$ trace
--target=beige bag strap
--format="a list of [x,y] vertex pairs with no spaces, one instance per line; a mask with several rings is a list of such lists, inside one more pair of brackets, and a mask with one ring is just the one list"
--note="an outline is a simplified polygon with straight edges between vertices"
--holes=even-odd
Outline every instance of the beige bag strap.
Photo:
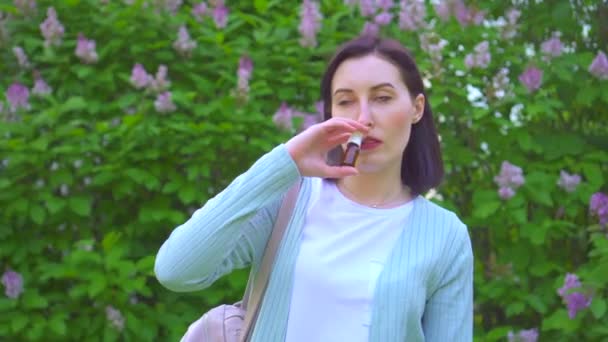
[[254,282],[252,282],[253,272],[250,273],[244,297],[242,303],[243,307],[246,311],[241,337],[241,341],[247,341],[250,337],[252,330],[258,315],[261,300],[268,284],[272,265],[275,259],[281,241],[292,214],[299,192],[301,181],[298,181],[295,185],[290,188],[285,197],[282,203],[269,240],[266,246],[262,260],[261,265]]

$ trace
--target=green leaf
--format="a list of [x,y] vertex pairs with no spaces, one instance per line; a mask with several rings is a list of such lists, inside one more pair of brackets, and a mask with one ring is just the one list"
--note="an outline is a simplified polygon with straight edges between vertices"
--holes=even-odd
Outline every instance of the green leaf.
[[30,215],[32,219],[35,223],[40,225],[44,222],[46,215],[46,213],[43,207],[39,205],[33,205],[30,209]]
[[538,312],[544,315],[547,311],[547,306],[540,297],[534,294],[530,294],[526,296],[526,302]]
[[29,317],[24,314],[22,314],[17,312],[12,315],[10,319],[11,323],[11,327],[14,334],[18,333],[22,331],[24,327],[28,324],[29,319],[27,318]]
[[48,306],[48,302],[46,298],[42,297],[38,292],[30,292],[26,291],[23,296],[23,304],[25,308],[36,309],[46,308]]
[[185,204],[190,204],[196,200],[199,193],[199,192],[196,188],[196,187],[190,185],[181,189],[178,192],[178,196],[181,201]]
[[92,281],[89,286],[88,291],[90,297],[96,297],[106,289],[107,285],[107,281],[103,276],[99,275],[96,275],[92,277]]
[[606,301],[600,298],[593,298],[591,303],[590,308],[594,317],[599,320],[600,319],[605,315],[607,307],[606,302]]
[[123,233],[114,231],[105,235],[104,239],[102,241],[102,246],[104,251],[110,251],[122,237]]
[[475,207],[473,211],[473,215],[474,217],[482,219],[487,218],[496,212],[500,206],[501,203],[498,201],[489,201],[487,202],[483,202],[479,204]]
[[90,215],[91,209],[91,204],[92,200],[90,197],[82,196],[78,196],[76,197],[70,197],[68,200],[68,204],[72,211],[81,216],[86,216]]
[[524,303],[520,302],[515,302],[508,305],[507,305],[506,309],[506,313],[507,317],[511,317],[515,315],[517,315],[523,312],[525,307]]
[[87,106],[85,99],[81,97],[77,96],[75,97],[70,97],[61,107],[60,111],[63,112],[75,111],[85,109]]
[[44,151],[47,149],[49,141],[45,138],[43,137],[41,137],[30,143],[30,146],[34,149],[38,151]]
[[256,9],[257,12],[261,14],[265,14],[268,8],[268,1],[266,0],[254,0],[254,5]]
[[13,183],[8,179],[0,179],[0,189],[3,189],[8,187]]
[[2,298],[0,298],[0,312],[7,311],[11,311],[8,309],[13,309],[17,306],[18,302],[18,300],[13,299],[6,297]]
[[48,199],[45,203],[48,210],[51,215],[58,213],[61,210],[66,207],[66,201],[60,198],[54,197]]
[[556,330],[562,333],[569,333],[577,330],[577,329],[580,324],[580,320],[571,320],[568,315],[565,309],[559,309],[551,315],[543,320],[542,325],[542,331],[552,330]]
[[66,320],[67,315],[63,314],[54,313],[51,318],[49,322],[49,326],[51,330],[60,336],[65,336],[67,331]]
[[601,169],[599,165],[593,164],[584,164],[583,167],[583,172],[587,180],[593,185],[597,186],[601,186],[603,183],[603,177]]
[[139,259],[136,263],[136,267],[138,270],[146,272],[153,269],[154,265],[155,257],[154,255],[150,255]]
[[533,263],[529,269],[530,274],[535,275],[533,276],[543,277],[545,276],[554,269],[554,265],[546,260],[547,259],[538,259]]

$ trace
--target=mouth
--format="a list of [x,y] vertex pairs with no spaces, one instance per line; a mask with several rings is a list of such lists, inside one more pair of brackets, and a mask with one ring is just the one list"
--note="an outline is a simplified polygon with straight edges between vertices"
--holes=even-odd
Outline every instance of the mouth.
[[376,138],[372,137],[366,137],[363,141],[361,145],[361,150],[371,150],[376,148],[380,146],[383,142],[380,140]]

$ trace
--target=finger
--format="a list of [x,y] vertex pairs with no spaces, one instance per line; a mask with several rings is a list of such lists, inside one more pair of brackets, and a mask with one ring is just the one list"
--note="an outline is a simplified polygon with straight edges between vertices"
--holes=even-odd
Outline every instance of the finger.
[[352,134],[347,132],[345,133],[341,133],[330,137],[327,142],[329,145],[334,146],[346,143]]
[[353,176],[358,174],[358,170],[356,168],[348,166],[331,166],[327,165],[327,166],[323,168],[324,174],[329,178],[342,178],[350,176]]
[[370,128],[366,125],[356,120],[345,118],[335,118],[337,122],[338,121],[344,122],[346,123],[351,127],[355,128],[355,130],[358,130],[363,132],[366,133],[368,132]]
[[356,131],[360,131],[365,134],[368,134],[369,128],[362,124],[351,121],[349,122],[341,120],[336,120],[334,121],[327,121],[324,128],[327,135],[328,134],[344,133],[345,132],[351,134]]

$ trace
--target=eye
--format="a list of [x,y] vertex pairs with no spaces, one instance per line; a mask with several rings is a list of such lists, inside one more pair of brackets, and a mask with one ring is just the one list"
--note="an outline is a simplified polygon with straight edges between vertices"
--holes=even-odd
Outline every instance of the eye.
[[353,101],[347,100],[341,100],[340,102],[339,100],[337,104],[340,106],[345,106],[351,103]]
[[384,103],[390,101],[392,98],[389,96],[380,96],[376,97],[376,99],[378,102]]

